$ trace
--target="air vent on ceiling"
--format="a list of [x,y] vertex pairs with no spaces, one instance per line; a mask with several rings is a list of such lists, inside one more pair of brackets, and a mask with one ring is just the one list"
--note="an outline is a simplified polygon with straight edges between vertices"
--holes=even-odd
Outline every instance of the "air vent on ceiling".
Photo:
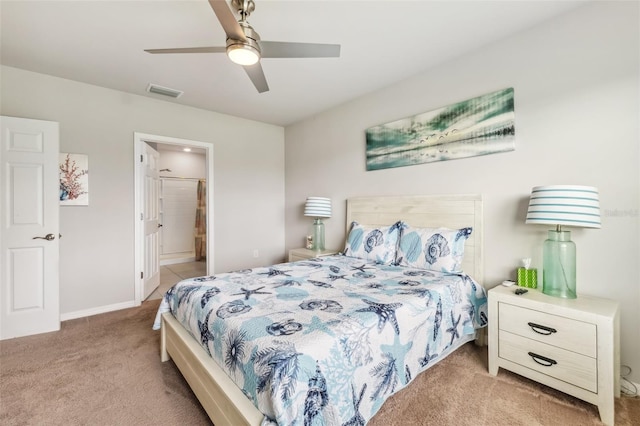
[[174,98],[180,97],[184,92],[178,90],[165,87],[155,84],[150,83],[146,89],[148,92],[157,94]]

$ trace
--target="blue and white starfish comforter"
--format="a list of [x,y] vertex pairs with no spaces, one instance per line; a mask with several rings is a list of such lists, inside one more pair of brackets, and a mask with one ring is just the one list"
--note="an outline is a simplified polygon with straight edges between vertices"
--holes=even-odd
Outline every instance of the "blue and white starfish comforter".
[[218,363],[265,416],[264,424],[293,425],[363,425],[375,414],[390,395],[406,386],[412,379],[463,343],[475,338],[475,330],[487,324],[486,294],[482,286],[465,274],[449,274],[389,265],[379,265],[356,258],[338,255],[302,261],[184,280],[165,293],[154,327],[160,328],[160,314],[169,310]]

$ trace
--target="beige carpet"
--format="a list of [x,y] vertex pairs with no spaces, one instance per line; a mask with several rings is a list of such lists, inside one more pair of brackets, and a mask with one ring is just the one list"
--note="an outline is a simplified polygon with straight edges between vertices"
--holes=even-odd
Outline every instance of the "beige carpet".
[[[151,327],[159,300],[144,302],[142,307],[64,322],[61,331],[0,342],[0,425],[208,425],[208,419],[172,362],[159,362],[159,332],[152,331]],[[600,425],[597,409],[591,405],[502,370],[496,378],[488,375],[486,365],[486,349],[468,344],[416,379],[411,386],[390,398],[368,425],[375,426],[404,425]],[[622,398],[616,402],[616,425],[640,425],[640,399]]]

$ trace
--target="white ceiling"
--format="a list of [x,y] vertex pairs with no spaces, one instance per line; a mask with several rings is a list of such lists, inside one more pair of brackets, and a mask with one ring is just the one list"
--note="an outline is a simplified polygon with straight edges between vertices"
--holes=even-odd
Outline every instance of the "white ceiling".
[[[150,55],[143,49],[225,45],[225,36],[207,0],[155,1],[2,1],[0,2],[1,64],[259,121],[285,126],[365,94],[389,85],[584,4],[584,1],[456,1],[382,1],[306,0],[288,1],[256,0],[256,10],[248,19],[263,40],[342,44],[340,58],[320,59],[262,59],[262,65],[270,88],[269,92],[259,94],[241,68],[228,60],[224,54]],[[184,91],[184,95],[175,100],[145,92],[149,82]]]

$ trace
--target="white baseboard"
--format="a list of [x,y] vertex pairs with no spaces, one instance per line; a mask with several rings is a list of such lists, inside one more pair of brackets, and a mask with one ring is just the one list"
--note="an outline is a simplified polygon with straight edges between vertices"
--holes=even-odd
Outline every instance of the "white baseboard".
[[133,307],[137,306],[134,301],[129,301],[116,304],[103,306],[84,310],[66,313],[60,315],[60,320],[65,321],[75,319],[82,318],[95,315],[119,310]]
[[196,259],[194,250],[190,252],[186,252],[167,254],[160,256],[160,265],[163,266],[182,263],[194,262]]

